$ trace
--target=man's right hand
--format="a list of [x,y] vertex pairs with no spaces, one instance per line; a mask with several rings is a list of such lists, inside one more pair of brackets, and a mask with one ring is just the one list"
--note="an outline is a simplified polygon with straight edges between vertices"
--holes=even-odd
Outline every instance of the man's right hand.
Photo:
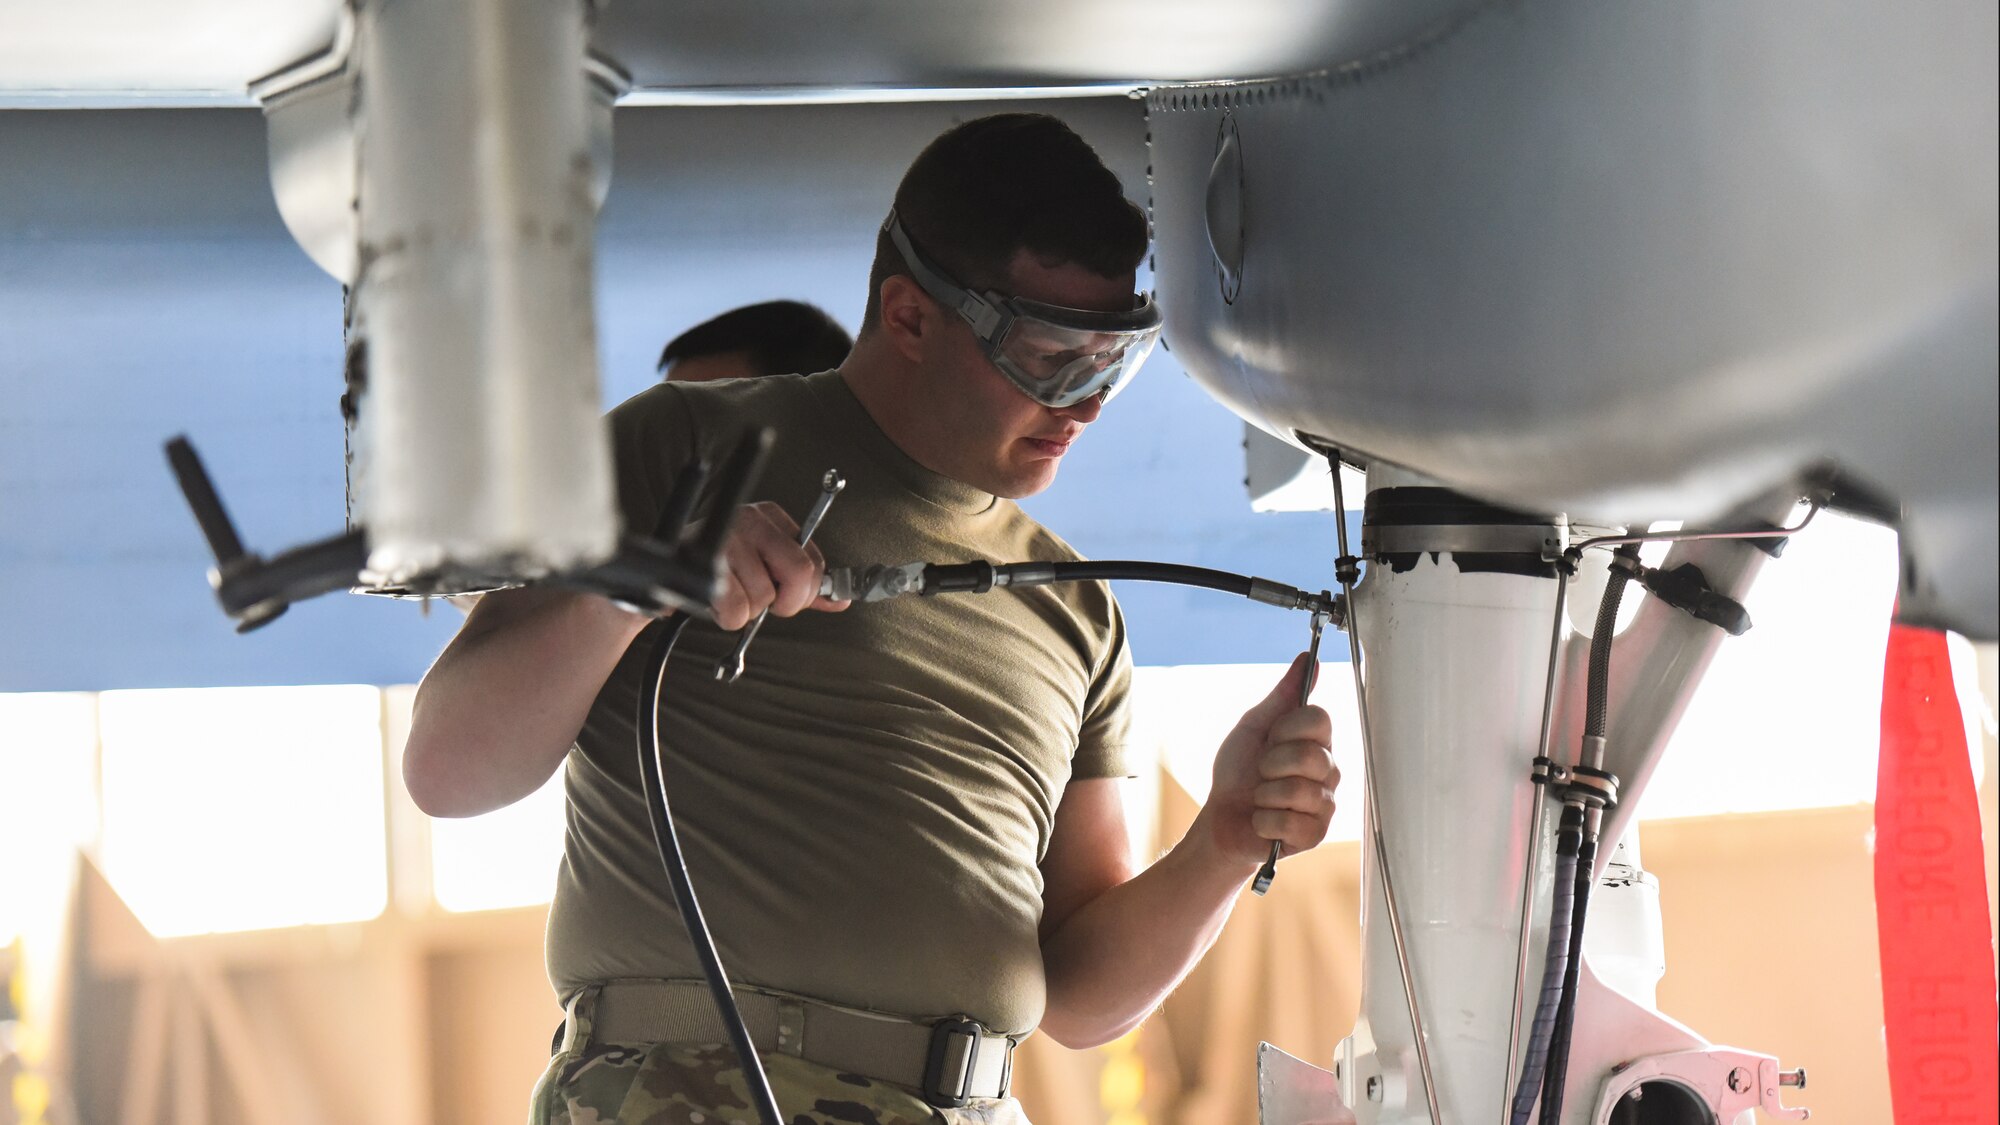
[[[537,789],[559,767],[606,679],[650,618],[620,608],[606,598],[551,586],[538,586],[486,594],[419,686],[403,762],[406,785],[419,807],[434,816],[473,816],[508,804]],[[798,524],[776,504],[760,503],[744,507],[723,546],[723,587],[713,607],[721,628],[738,630],[765,609],[789,617],[805,609],[840,610],[848,604],[820,598],[817,592],[826,565],[817,548],[797,543]]]
[[721,561],[722,587],[712,606],[716,625],[727,632],[741,629],[767,608],[773,616],[790,617],[808,609],[829,612],[843,611],[850,603],[821,597],[818,592],[827,565],[817,546],[798,543],[800,525],[779,505],[765,500],[743,507],[724,544]]

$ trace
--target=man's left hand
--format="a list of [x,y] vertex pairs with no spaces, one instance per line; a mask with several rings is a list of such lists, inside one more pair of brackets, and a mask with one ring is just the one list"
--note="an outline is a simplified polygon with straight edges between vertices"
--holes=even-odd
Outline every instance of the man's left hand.
[[1220,857],[1253,870],[1268,858],[1271,841],[1280,841],[1285,856],[1308,850],[1324,841],[1334,809],[1339,772],[1331,757],[1331,719],[1321,707],[1299,704],[1313,657],[1302,653],[1270,694],[1246,712],[1223,742],[1215,759],[1211,792],[1190,836],[1200,832]]

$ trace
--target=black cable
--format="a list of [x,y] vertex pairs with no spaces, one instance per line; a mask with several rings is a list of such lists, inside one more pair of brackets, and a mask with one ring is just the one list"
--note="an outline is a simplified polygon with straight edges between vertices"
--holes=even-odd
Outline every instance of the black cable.
[[[1593,631],[1589,656],[1586,711],[1585,737],[1603,737],[1606,733],[1608,710],[1608,680],[1611,649],[1623,594],[1630,577],[1626,569],[1613,565]],[[1638,552],[1637,544],[1628,544],[1616,552],[1620,556],[1636,559]]]
[[651,692],[641,691],[638,719],[639,769],[654,838],[681,916],[724,1025],[740,1061],[749,1094],[763,1125],[785,1125],[761,1062],[742,1017],[700,907],[680,846],[669,808],[658,739],[661,704],[667,661],[687,618],[683,614],[664,620],[647,658],[646,675],[652,682]]
[[[1571,905],[1568,961],[1564,972],[1562,992],[1545,1067],[1540,1125],[1559,1125],[1564,1100],[1567,1065],[1577,997],[1587,910],[1594,879],[1594,859],[1598,841],[1595,829],[1586,829],[1580,850]],[[1591,640],[1588,668],[1584,745],[1587,749],[1595,739],[1600,747],[1608,729],[1609,668],[1618,614],[1631,573],[1614,563],[1602,598]],[[1616,552],[1621,558],[1636,559],[1639,545],[1627,542]],[[1602,764],[1580,759],[1579,765],[1597,769]]]
[[998,563],[981,560],[957,564],[929,564],[924,567],[921,591],[925,596],[959,592],[982,593],[1000,587],[1026,587],[1077,581],[1142,581],[1206,588],[1285,608],[1327,613],[1335,622],[1345,624],[1335,598],[1328,592],[1314,593],[1263,578],[1183,564],[1123,560]]
[[1582,841],[1583,815],[1581,808],[1566,805],[1558,829],[1550,920],[1542,987],[1531,1027],[1521,1075],[1511,1108],[1510,1125],[1526,1125],[1541,1090],[1572,959],[1570,930],[1574,923],[1573,899]]
[[1176,584],[1211,589],[1250,598],[1256,579],[1240,574],[1182,564],[1135,561],[1076,561],[1046,564],[1054,573],[1054,581],[1123,580]]
[[1540,1125],[1560,1125],[1580,973],[1585,921],[1594,880],[1593,873],[1597,839],[1587,833],[1581,843],[1575,863],[1568,942],[1568,956],[1562,980],[1561,999],[1555,1018],[1546,1066]]

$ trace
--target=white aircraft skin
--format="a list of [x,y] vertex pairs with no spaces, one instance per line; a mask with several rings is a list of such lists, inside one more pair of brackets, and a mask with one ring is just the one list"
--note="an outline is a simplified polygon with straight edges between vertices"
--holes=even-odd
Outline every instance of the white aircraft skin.
[[[1996,445],[1995,11],[1992,5],[1737,4],[1603,5],[1583,1],[1024,5],[965,11],[898,3],[610,5],[595,20],[547,4],[271,5],[235,0],[176,6],[171,27],[147,25],[151,6],[102,0],[38,10],[0,52],[0,105],[264,104],[281,211],[315,261],[351,284],[371,381],[353,472],[374,574],[400,584],[459,567],[533,575],[603,555],[616,530],[594,398],[546,372],[594,372],[588,257],[609,104],[900,98],[1135,89],[1146,99],[1158,287],[1175,355],[1219,401],[1284,440],[1332,447],[1369,470],[1372,493],[1443,486],[1566,528],[1568,521],[1778,526],[1814,488],[1899,520],[1906,560],[1902,613],[1989,639],[1995,635]],[[1581,709],[1583,636],[1548,631],[1563,578],[1477,567],[1463,521],[1411,529],[1432,538],[1413,568],[1373,567],[1352,595],[1371,753],[1363,1017],[1337,1060],[1265,1059],[1266,1123],[1504,1120],[1548,936],[1555,802],[1538,807],[1529,762],[1542,748],[1552,663],[1562,714]],[[1734,1124],[1783,1109],[1776,1059],[1708,1041],[1585,966],[1563,1125],[1603,1125],[1634,1088]],[[1596,859],[1605,866],[1722,631],[1651,598],[1613,651],[1608,769],[1625,785]],[[455,111],[532,137],[509,166],[477,170],[508,213],[541,216],[546,237],[473,248],[486,300],[452,307],[426,279],[468,262],[408,256],[396,271],[363,268],[403,232],[479,195],[436,169]],[[1765,557],[1742,540],[1681,544],[1668,563],[1698,564],[1716,592],[1740,599]],[[414,421],[477,394],[544,428],[467,425],[451,446],[417,440]],[[512,65],[508,88],[481,88],[462,26],[477,18]],[[509,348],[568,347],[497,375],[461,359],[504,337]],[[1657,909],[1606,891],[1641,943],[1657,940]],[[206,51],[174,52],[177,34],[240,26]],[[314,99],[359,74],[366,96]]]
[[[1159,281],[1177,357],[1224,404],[1287,441],[1303,433],[1512,506],[1616,523],[1708,518],[1817,471],[1839,471],[1853,503],[1897,518],[1908,555],[1902,614],[1990,639],[2000,627],[1994,587],[2000,445],[1995,436],[1996,176],[1992,6],[1959,0],[1903,11],[1863,5],[1697,3],[1610,10],[1568,0],[1509,6],[1488,0],[1030,3],[953,9],[857,0],[835,5],[709,0],[689,5],[609,4],[587,15],[594,87],[632,105],[970,98],[1146,91]],[[356,11],[336,0],[199,0],[164,10],[126,0],[10,10],[0,44],[0,106],[266,105],[305,75],[351,63]],[[1236,300],[1220,299],[1210,200],[1239,260]],[[292,110],[272,117],[280,201],[301,127]],[[1211,193],[1223,120],[1238,138],[1232,193]],[[328,233],[294,220],[338,211],[321,199],[285,211],[323,265]],[[589,142],[602,176],[608,149],[601,131]]]

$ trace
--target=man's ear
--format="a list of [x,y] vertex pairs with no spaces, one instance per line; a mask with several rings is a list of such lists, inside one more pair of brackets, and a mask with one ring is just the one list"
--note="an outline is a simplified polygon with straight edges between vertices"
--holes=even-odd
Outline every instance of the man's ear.
[[879,295],[880,326],[894,348],[910,362],[921,361],[925,334],[933,327],[937,306],[909,275],[894,274],[884,278]]

